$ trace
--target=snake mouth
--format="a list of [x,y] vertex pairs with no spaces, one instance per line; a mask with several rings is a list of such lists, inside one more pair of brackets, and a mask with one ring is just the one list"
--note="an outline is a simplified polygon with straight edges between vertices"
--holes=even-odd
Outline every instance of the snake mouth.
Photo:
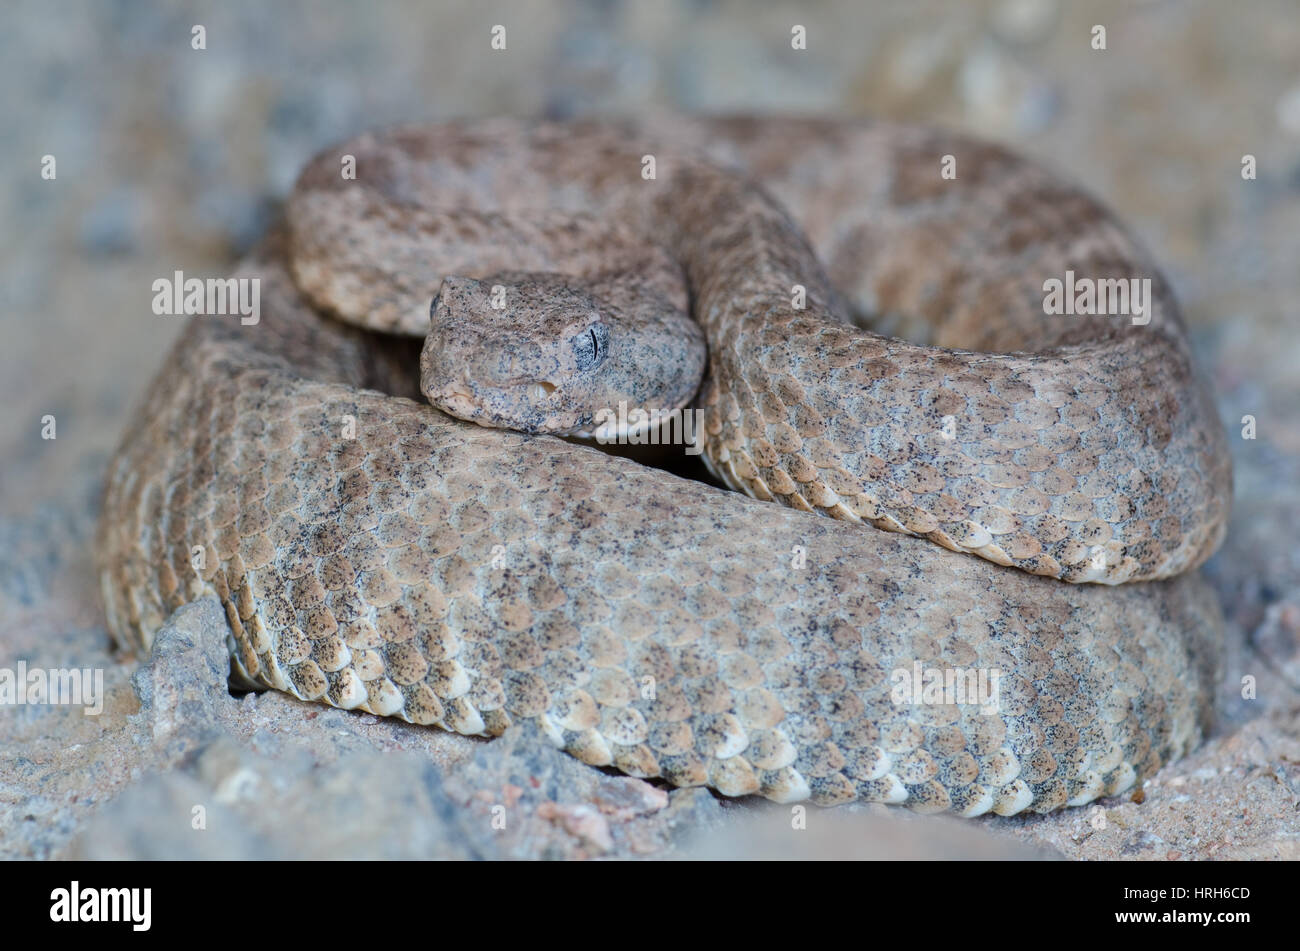
[[502,394],[515,393],[524,393],[531,398],[540,399],[551,397],[559,389],[558,385],[546,380],[535,380],[524,378],[501,381],[481,381],[471,384],[467,381],[457,381],[446,383],[437,389],[429,393],[431,400],[434,396],[462,401],[475,401],[481,399],[500,399]]
[[431,404],[451,416],[489,428],[507,429],[530,434],[571,435],[589,421],[589,416],[554,405],[551,398],[559,389],[559,385],[549,381],[525,378],[507,382],[493,382],[458,380],[446,382],[425,394]]

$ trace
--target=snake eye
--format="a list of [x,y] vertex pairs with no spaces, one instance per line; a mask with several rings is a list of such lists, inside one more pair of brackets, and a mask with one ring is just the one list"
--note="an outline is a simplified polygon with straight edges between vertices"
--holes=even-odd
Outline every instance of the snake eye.
[[607,325],[600,322],[591,326],[573,338],[573,347],[577,368],[583,371],[592,369],[600,365],[606,359],[609,349],[609,333]]

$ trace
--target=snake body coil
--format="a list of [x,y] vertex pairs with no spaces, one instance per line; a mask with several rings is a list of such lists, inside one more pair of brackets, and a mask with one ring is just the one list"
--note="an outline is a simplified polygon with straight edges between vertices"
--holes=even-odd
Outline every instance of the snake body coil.
[[[143,646],[176,606],[211,591],[225,603],[235,664],[244,677],[300,696],[467,733],[495,735],[528,718],[582,761],[739,795],[833,803],[861,799],[970,814],[1057,809],[1123,790],[1199,740],[1217,659],[1217,605],[1192,570],[1222,540],[1231,480],[1222,428],[1192,364],[1184,329],[1165,282],[1118,224],[1088,196],[995,147],[912,126],[792,120],[704,120],[631,128],[504,121],[454,124],[361,137],[322,154],[306,168],[288,205],[286,228],[269,237],[235,275],[262,280],[260,324],[199,318],[176,345],[111,466],[97,548],[111,630]],[[623,331],[585,315],[543,313],[549,300],[591,301],[649,326],[664,339],[675,308],[688,309],[705,338],[703,455],[712,473],[752,499],[553,438],[479,427],[417,402],[412,351],[396,334],[422,333],[478,290],[500,273],[521,274],[524,326],[575,328],[577,376],[618,348]],[[463,361],[495,379],[483,397],[471,372],[446,387],[451,412],[509,415],[515,369],[553,366],[545,340],[523,341],[505,357],[484,340],[484,363],[467,347]],[[1069,273],[1098,281],[1149,280],[1148,320],[1045,314],[1043,282]],[[554,385],[529,388],[524,419],[544,423]],[[854,316],[900,328],[925,346],[857,328]],[[951,688],[976,682],[993,690],[974,701]],[[342,155],[355,158],[356,180],[339,175]]]

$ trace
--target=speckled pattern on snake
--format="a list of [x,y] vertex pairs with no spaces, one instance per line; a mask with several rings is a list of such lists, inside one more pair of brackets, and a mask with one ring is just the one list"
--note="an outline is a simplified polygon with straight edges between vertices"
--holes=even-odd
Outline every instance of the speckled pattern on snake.
[[[1223,432],[1166,281],[1115,218],[1079,189],[989,143],[908,125],[768,118],[569,124],[494,119],[366,134],[322,153],[301,174],[280,226],[234,274],[261,280],[261,322],[195,315],[147,393],[110,468],[97,549],[108,618],[115,637],[140,647],[181,603],[214,592],[225,605],[236,674],[303,698],[489,737],[527,720],[581,761],[724,793],[830,804],[864,799],[969,815],[1051,810],[1123,791],[1201,739],[1217,672],[1219,610],[1194,570],[1222,540],[1232,481]],[[680,405],[701,375],[702,460],[727,490],[549,434],[585,430],[590,415],[558,407],[613,392]],[[1045,313],[1045,280],[1150,278],[1151,321]],[[933,671],[997,689],[981,698],[912,689]],[[418,338],[431,324],[443,332],[424,352],[425,390],[461,420],[419,399]],[[511,417],[530,434],[488,427]]]

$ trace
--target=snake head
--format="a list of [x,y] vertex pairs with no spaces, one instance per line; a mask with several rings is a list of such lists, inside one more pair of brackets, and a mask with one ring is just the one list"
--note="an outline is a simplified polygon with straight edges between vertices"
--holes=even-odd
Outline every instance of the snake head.
[[[697,360],[679,359],[675,352],[688,345],[692,334],[672,333],[665,327],[659,300],[646,297],[633,301],[634,315],[600,297],[603,286],[556,274],[505,273],[482,279],[447,276],[430,308],[430,328],[421,357],[421,390],[433,405],[449,414],[484,426],[558,435],[586,434],[598,412],[623,402],[676,408],[695,390],[702,372],[702,343]],[[681,378],[694,374],[684,385]]]

